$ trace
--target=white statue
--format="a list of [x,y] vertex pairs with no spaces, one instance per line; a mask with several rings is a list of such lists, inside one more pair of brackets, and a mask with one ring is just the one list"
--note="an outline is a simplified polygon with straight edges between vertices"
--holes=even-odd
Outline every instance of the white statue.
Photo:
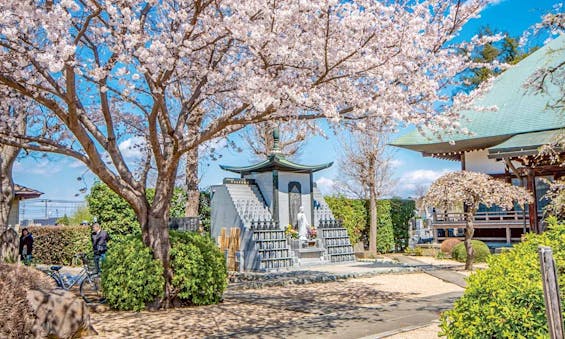
[[309,224],[305,214],[304,212],[304,208],[300,205],[299,212],[297,215],[297,221],[298,227],[299,239],[304,241],[308,239],[308,228]]

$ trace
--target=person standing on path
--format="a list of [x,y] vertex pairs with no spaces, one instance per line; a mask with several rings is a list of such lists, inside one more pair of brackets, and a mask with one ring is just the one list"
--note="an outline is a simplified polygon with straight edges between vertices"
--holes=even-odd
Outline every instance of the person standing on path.
[[107,249],[107,242],[109,237],[106,231],[102,230],[98,223],[94,223],[92,227],[92,241],[94,257],[94,261],[97,272],[100,272],[100,261],[105,260],[105,256]]
[[32,235],[27,228],[23,228],[22,233],[20,239],[19,248],[19,252],[21,260],[23,261],[25,265],[29,265],[30,264],[32,259],[33,241],[34,241]]

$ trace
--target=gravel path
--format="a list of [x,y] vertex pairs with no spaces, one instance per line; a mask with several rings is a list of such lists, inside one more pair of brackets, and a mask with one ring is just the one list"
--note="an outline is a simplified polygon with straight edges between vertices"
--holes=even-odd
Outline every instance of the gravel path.
[[[454,292],[458,293],[462,292],[462,288],[422,273],[407,273],[403,274],[382,274],[371,277],[357,278],[334,282],[284,286],[258,289],[233,290],[229,288],[225,295],[225,300],[222,304],[199,307],[189,307],[157,312],[124,312],[108,311],[92,314],[93,325],[100,334],[97,338],[158,338],[173,337],[178,338],[223,337],[227,336],[240,337],[244,335],[260,336],[263,328],[270,336],[281,337],[327,337],[346,329],[350,321],[358,321],[360,317],[381,312],[389,305],[394,305],[419,298]],[[300,323],[302,328],[298,330],[294,323]],[[310,327],[313,333],[307,332]]]

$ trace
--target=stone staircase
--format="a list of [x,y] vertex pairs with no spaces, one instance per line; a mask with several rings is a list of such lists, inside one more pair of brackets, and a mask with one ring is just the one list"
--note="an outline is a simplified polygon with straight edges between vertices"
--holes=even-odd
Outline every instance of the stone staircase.
[[227,184],[226,186],[239,216],[246,227],[249,227],[252,221],[268,221],[272,220],[272,215],[270,210],[266,204],[263,197],[258,188],[255,184],[246,185],[236,184]]
[[331,210],[325,200],[320,190],[315,186],[313,187],[314,207],[314,211],[313,224],[318,226],[321,220],[333,220],[335,219]]
[[288,243],[284,231],[280,229],[278,224],[273,220],[271,212],[266,203],[258,187],[254,184],[245,185],[241,184],[226,184],[227,189],[237,212],[243,224],[243,231],[244,239],[242,243],[242,248],[246,254],[246,268],[257,271],[272,271],[290,267],[292,266],[295,259]]
[[321,220],[318,227],[318,236],[322,241],[324,246],[327,251],[327,256],[330,262],[334,263],[347,262],[351,262],[356,260],[353,248],[347,233],[347,229],[343,228],[340,222],[335,220]]

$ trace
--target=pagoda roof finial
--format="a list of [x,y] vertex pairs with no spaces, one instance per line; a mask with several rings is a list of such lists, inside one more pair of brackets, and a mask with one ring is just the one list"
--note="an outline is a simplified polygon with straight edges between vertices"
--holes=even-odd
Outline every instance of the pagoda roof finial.
[[273,139],[273,144],[272,153],[275,154],[280,154],[281,152],[279,143],[280,133],[278,126],[274,128],[272,133]]

